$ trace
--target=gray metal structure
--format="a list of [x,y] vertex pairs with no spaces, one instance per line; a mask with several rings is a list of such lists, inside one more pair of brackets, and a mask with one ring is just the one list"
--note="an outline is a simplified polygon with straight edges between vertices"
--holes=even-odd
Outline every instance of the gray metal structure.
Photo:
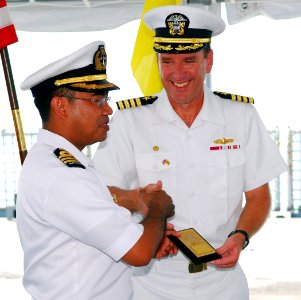
[[301,130],[293,130],[289,129],[288,136],[287,157],[288,155],[288,198],[287,209],[291,214],[292,216],[301,217]]
[[[15,205],[19,172],[21,168],[16,137],[14,133],[9,133],[2,129],[1,136],[1,153],[2,167],[0,170],[0,177],[1,181],[0,190],[0,209],[5,210],[14,206]],[[290,205],[288,205],[287,210],[289,212],[294,216],[300,216],[301,200],[301,131],[290,131],[288,142],[288,147],[289,181],[291,185],[289,184],[288,198],[290,199]],[[272,199],[272,211],[279,212],[283,206],[281,202],[281,178],[277,177],[270,182],[270,186]],[[29,150],[36,141],[38,133],[32,132],[30,133],[25,133],[26,145],[27,143]],[[269,131],[270,135],[278,146],[280,146],[280,137],[278,127],[274,130]],[[92,154],[91,146],[87,146],[84,151],[90,158]]]

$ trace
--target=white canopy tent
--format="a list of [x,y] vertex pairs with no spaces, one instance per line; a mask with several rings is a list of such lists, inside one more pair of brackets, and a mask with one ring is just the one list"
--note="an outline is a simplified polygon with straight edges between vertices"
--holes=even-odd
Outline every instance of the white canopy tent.
[[[117,100],[140,96],[142,95],[137,83],[134,78],[130,63],[139,23],[131,21],[140,19],[146,0],[7,0],[9,12],[18,33],[19,42],[9,46],[16,87],[18,88],[24,78],[44,65],[47,61],[51,62],[81,46],[96,39],[104,40],[109,54],[108,76],[112,82],[117,82],[121,89],[112,93],[113,100]],[[207,76],[208,84],[217,89],[249,95],[258,99],[256,106],[265,105],[267,99],[261,102],[259,98],[272,98],[262,92],[257,96],[248,80],[235,79],[235,74],[231,75],[229,73],[233,68],[230,61],[239,61],[237,67],[243,67],[243,74],[257,72],[256,64],[247,65],[247,57],[256,57],[256,61],[263,59],[262,65],[272,71],[275,65],[273,60],[268,68],[267,58],[275,57],[266,54],[268,50],[274,54],[276,45],[285,38],[286,47],[290,47],[290,57],[299,57],[299,54],[291,54],[300,52],[299,47],[288,45],[297,42],[299,24],[298,20],[301,15],[301,0],[182,0],[183,5],[191,5],[198,6],[202,5],[218,14],[223,14],[223,19],[230,24],[241,23],[236,26],[227,26],[227,33],[214,39],[214,48],[218,49],[219,41],[224,40],[221,47],[222,51],[215,51],[215,65],[218,69],[219,60],[221,67],[217,73],[213,71],[211,84],[211,77]],[[294,27],[284,31],[281,21],[275,21],[271,19],[291,19],[286,21],[296,21]],[[20,100],[22,111],[36,111],[31,106]],[[31,98],[31,94],[17,89],[19,99]],[[299,70],[298,59],[289,64]],[[36,126],[30,119],[25,127],[31,128]],[[268,21],[274,22],[272,30],[267,25]],[[255,48],[251,46],[254,41],[261,46]],[[286,76],[292,85],[294,77]],[[263,46],[265,50],[265,54],[258,53]],[[253,24],[250,30],[248,24],[247,18]],[[228,49],[231,53],[231,59],[226,56]],[[240,82],[232,88],[231,82]],[[255,76],[258,78],[265,73],[261,72]],[[247,54],[247,49],[252,49],[252,54]],[[253,18],[260,15],[264,15],[270,18],[265,17]],[[290,71],[281,71],[286,74],[290,74]],[[150,0],[158,3],[163,1],[155,0]],[[5,122],[0,122],[0,126],[4,126]],[[261,19],[266,19],[266,23],[261,22]],[[260,82],[267,82],[264,77]],[[232,78],[230,83],[225,79]],[[236,35],[234,39],[227,37]],[[20,59],[20,57],[27,57],[27,59]],[[228,72],[224,76],[222,71]],[[219,77],[224,78],[220,82]],[[244,81],[247,86],[243,86]],[[25,117],[24,122],[28,121]],[[0,116],[0,120],[4,118]]]
[[[18,33],[19,42],[9,46],[10,58],[21,111],[24,116],[28,113],[31,117],[23,117],[25,132],[31,131],[39,126],[40,119],[32,102],[31,92],[27,91],[21,91],[19,87],[24,78],[41,67],[48,61],[53,61],[96,39],[104,40],[109,54],[108,65],[108,78],[120,86],[120,91],[112,92],[112,101],[134,97],[143,96],[134,77],[130,64],[138,27],[138,22],[130,22],[140,19],[145,0],[30,0],[7,0],[9,12]],[[227,33],[214,38],[214,49],[223,49],[215,52],[215,68],[212,74],[212,82],[210,82],[211,77],[207,76],[208,83],[215,89],[254,97],[258,108],[262,112],[266,111],[268,100],[287,97],[288,92],[283,90],[284,96],[278,92],[272,93],[273,88],[282,84],[275,84],[269,88],[270,74],[268,80],[264,77],[266,69],[274,75],[275,61],[270,53],[283,53],[274,46],[279,44],[279,37],[286,40],[286,47],[290,47],[290,55],[285,60],[281,60],[283,68],[290,65],[300,71],[298,58],[288,63],[288,58],[299,57],[300,47],[290,45],[297,41],[299,22],[295,22],[295,26],[285,31],[281,21],[277,22],[268,18],[252,18],[258,15],[265,15],[274,19],[291,18],[284,21],[298,21],[296,17],[301,16],[301,0],[182,0],[184,5],[205,6],[218,14],[222,12],[224,21],[227,17],[229,24],[241,23],[236,26],[227,26]],[[11,127],[8,111],[8,103],[2,103],[0,114],[0,127]],[[286,75],[290,86],[299,86],[296,76]],[[278,120],[277,116],[269,118],[271,129]],[[252,81],[240,74],[253,74]],[[291,69],[283,69],[281,74],[291,74]],[[266,88],[259,91],[259,87],[264,83]],[[290,106],[286,105],[281,111],[289,110]],[[292,108],[289,116],[298,111]],[[252,47],[255,40],[260,47]],[[258,71],[259,66],[264,66],[264,71]],[[277,105],[281,107],[284,102],[278,101]],[[281,122],[289,122],[284,118],[282,115]],[[272,29],[266,24],[273,22]],[[241,22],[250,19],[252,26],[248,25],[249,21]],[[2,87],[0,94],[6,92]],[[262,47],[266,51],[262,55]],[[237,65],[233,69],[233,61]],[[251,55],[247,50],[252,49]],[[262,19],[268,21],[263,24]]]
[[[115,28],[133,20],[140,18],[145,0],[59,0],[55,1],[51,0],[7,0],[9,12],[17,30],[39,32],[57,32],[100,31]],[[183,4],[188,5],[206,5],[208,9],[218,13],[221,5],[226,5],[228,24],[234,24],[258,15],[265,15],[275,19],[292,18],[301,16],[301,4],[300,0],[183,0]]]

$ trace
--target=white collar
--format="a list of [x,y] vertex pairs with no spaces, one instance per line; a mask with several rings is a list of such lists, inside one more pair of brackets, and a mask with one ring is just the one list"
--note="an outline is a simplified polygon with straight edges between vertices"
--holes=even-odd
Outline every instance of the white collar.
[[[212,91],[210,91],[204,84],[204,101],[203,106],[200,112],[194,121],[192,128],[202,124],[204,122],[209,122],[217,124],[223,126],[225,126],[226,123],[223,111],[223,106],[222,106],[218,96],[214,95]],[[174,110],[171,105],[166,92],[164,89],[158,95],[158,100],[152,105],[155,105],[155,116],[154,124],[158,124],[166,122],[170,122],[179,120],[179,117]]]
[[92,165],[92,161],[82,152],[78,149],[71,143],[68,140],[61,136],[45,129],[40,129],[38,134],[37,141],[38,143],[42,143],[47,144],[55,148],[62,148],[70,153],[81,163],[86,167],[89,165]]

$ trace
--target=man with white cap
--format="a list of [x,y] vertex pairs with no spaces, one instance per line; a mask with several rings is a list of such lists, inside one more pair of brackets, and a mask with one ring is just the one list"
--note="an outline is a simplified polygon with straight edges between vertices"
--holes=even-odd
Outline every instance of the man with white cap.
[[[27,78],[21,85],[21,89],[31,89],[35,103],[41,116],[43,128],[38,135],[38,140],[26,157],[20,176],[17,203],[17,225],[24,253],[24,286],[33,299],[39,300],[70,299],[88,300],[97,299],[130,299],[132,291],[131,279],[132,271],[129,265],[137,266],[146,265],[156,253],[165,231],[166,219],[174,214],[174,206],[170,197],[164,191],[147,193],[142,189],[136,191],[137,197],[143,197],[148,213],[145,219],[139,224],[132,222],[130,211],[114,203],[110,192],[89,158],[81,152],[86,146],[105,139],[108,131],[109,115],[113,112],[108,103],[108,92],[119,88],[116,85],[107,81],[106,70],[106,54],[103,41],[96,41],[63,58],[48,65]],[[128,203],[135,212],[134,204],[129,199]]]
[[[201,268],[188,268],[188,259],[180,252],[174,256],[158,260],[154,259],[148,266],[136,269],[134,279],[134,299],[155,300],[171,299],[242,300],[248,299],[248,287],[246,278],[238,262],[241,250],[247,246],[249,240],[262,226],[268,214],[270,206],[269,181],[286,170],[286,166],[252,104],[252,98],[224,93],[213,93],[204,84],[206,74],[210,73],[213,62],[213,53],[210,47],[211,37],[221,33],[225,27],[223,20],[206,10],[186,5],[182,6],[161,6],[145,13],[144,22],[155,31],[154,46],[164,89],[158,95],[131,99],[118,102],[118,109],[112,119],[111,130],[106,141],[100,144],[94,158],[95,166],[99,169],[108,185],[113,184],[125,188],[133,188],[161,179],[166,192],[172,197],[176,207],[176,215],[171,219],[177,231],[192,227],[210,243],[222,257]],[[243,193],[246,201],[243,207]]]

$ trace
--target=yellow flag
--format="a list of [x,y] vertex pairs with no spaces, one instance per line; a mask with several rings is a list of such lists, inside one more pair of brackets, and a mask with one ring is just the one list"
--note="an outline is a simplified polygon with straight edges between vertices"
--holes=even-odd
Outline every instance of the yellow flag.
[[155,53],[153,49],[153,40],[154,32],[148,27],[144,24],[142,19],[145,13],[149,10],[159,6],[170,5],[177,5],[183,2],[180,0],[146,0],[144,6],[142,14],[139,28],[134,49],[131,62],[132,71],[134,76],[144,95],[145,96],[154,94],[160,92],[163,88],[159,72]]

